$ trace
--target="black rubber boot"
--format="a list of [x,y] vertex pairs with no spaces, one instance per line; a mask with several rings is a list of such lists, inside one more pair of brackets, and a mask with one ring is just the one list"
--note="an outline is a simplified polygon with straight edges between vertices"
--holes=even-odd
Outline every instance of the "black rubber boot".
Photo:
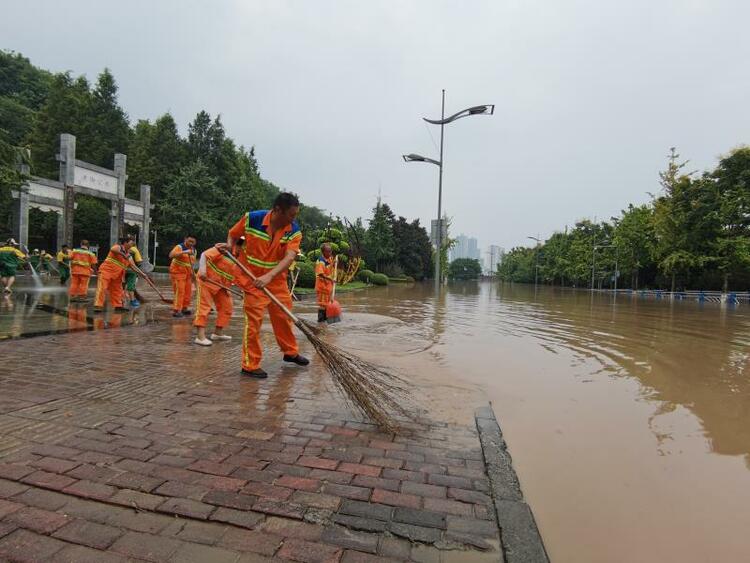
[[309,360],[301,355],[297,354],[296,356],[284,355],[283,361],[287,362],[294,363],[301,366],[305,366],[309,364]]
[[327,317],[326,316],[326,311],[323,309],[318,309],[318,318],[317,320],[319,323],[326,322]]
[[268,374],[262,368],[258,368],[254,370],[248,370],[242,369],[242,374],[254,378],[259,379],[263,379],[267,378]]

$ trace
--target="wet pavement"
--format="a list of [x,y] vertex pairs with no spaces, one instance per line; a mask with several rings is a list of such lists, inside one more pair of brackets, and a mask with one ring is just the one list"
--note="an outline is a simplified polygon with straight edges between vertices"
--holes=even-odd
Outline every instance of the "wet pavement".
[[[499,561],[502,557],[493,494],[472,409],[483,403],[474,393],[415,382],[415,389],[429,413],[403,436],[384,434],[346,409],[308,343],[302,341],[301,352],[314,358],[308,369],[282,363],[266,323],[262,337],[268,355],[263,364],[271,376],[263,382],[240,377],[240,320],[236,314],[229,332],[235,340],[205,348],[194,346],[190,320],[172,321],[166,307],[151,300],[135,314],[95,315],[85,307],[68,307],[63,293],[51,291],[38,297],[20,291],[4,303],[0,316],[3,334],[12,337],[1,343],[0,404],[0,559],[67,561],[389,561]],[[338,344],[383,359],[363,336],[401,331],[404,325],[386,317],[352,314],[347,321],[331,327],[328,337]],[[462,407],[433,412],[431,406],[464,398]],[[407,357],[412,346],[424,346],[416,340],[402,350]]]

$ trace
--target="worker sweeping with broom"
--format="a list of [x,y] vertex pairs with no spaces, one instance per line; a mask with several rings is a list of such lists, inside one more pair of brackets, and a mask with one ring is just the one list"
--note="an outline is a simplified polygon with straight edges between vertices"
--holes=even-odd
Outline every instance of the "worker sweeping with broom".
[[315,276],[316,274],[315,288],[318,306],[318,314],[317,319],[320,324],[327,321],[327,310],[331,300],[335,282],[334,275],[334,262],[332,248],[327,242],[321,246],[321,255],[318,259],[315,266]]
[[79,302],[86,301],[89,282],[93,269],[97,263],[97,257],[89,248],[89,241],[84,239],[81,242],[80,246],[72,250],[70,262],[71,268],[71,283],[68,291],[71,302]]
[[[231,336],[224,334],[224,330],[230,322],[232,313],[232,301],[230,293],[230,289],[235,280],[235,264],[215,246],[201,253],[197,277],[197,295],[196,313],[193,325],[198,330],[194,342],[199,345],[206,346],[212,345],[213,341],[224,341],[231,340]],[[209,340],[206,336],[206,330],[207,320],[213,304],[217,313],[215,329]],[[245,240],[239,238],[232,250],[232,254],[237,257],[240,253]]]
[[191,315],[190,305],[192,298],[192,294],[193,266],[196,260],[196,251],[195,247],[197,242],[194,236],[189,235],[184,238],[183,243],[176,245],[169,254],[171,261],[169,271],[170,278],[172,282],[174,294],[173,311],[173,317],[180,318]]
[[94,308],[94,312],[102,312],[104,308],[105,298],[109,297],[110,304],[114,307],[115,312],[125,312],[129,310],[123,307],[123,282],[125,273],[129,267],[136,267],[129,251],[134,244],[134,240],[130,238],[124,238],[111,248],[106,258],[98,270],[97,288]]
[[309,360],[299,354],[297,341],[293,331],[293,321],[277,306],[268,307],[272,299],[262,290],[266,289],[288,309],[292,309],[292,301],[286,279],[288,269],[299,251],[302,233],[295,219],[299,211],[299,200],[295,194],[282,192],[275,199],[271,210],[249,211],[230,229],[226,245],[217,245],[225,253],[234,246],[241,237],[245,237],[244,248],[238,258],[238,263],[255,276],[255,281],[244,275],[236,281],[245,291],[244,304],[245,328],[243,334],[242,373],[255,378],[267,378],[267,373],[261,368],[262,350],[260,339],[260,329],[264,314],[268,310],[276,340],[282,352],[284,361],[303,366],[309,364]]

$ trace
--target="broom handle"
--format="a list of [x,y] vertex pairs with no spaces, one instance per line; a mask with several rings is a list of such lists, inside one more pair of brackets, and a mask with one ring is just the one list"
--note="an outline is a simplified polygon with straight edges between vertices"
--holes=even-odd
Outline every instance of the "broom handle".
[[334,262],[334,269],[333,286],[333,290],[332,290],[330,302],[333,302],[335,298],[335,295],[337,283],[337,274],[338,256],[336,256]]
[[227,287],[209,278],[199,280],[199,283],[208,283],[215,286],[225,290],[239,298],[244,298],[244,296],[239,290],[229,287]]
[[[273,294],[265,287],[259,288],[293,321],[295,325],[299,325],[301,321]],[[222,248],[220,251],[233,262],[250,278],[255,281],[257,278],[246,266],[239,261],[227,250]]]
[[139,268],[137,266],[131,265],[130,267],[145,280],[150,287],[156,292],[163,301],[168,301],[162,293],[148,276]]

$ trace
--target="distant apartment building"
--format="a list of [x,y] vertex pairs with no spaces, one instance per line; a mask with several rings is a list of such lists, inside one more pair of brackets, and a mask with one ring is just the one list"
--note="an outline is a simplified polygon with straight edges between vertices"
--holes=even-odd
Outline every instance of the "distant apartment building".
[[461,258],[471,258],[481,261],[481,253],[479,249],[477,239],[473,237],[468,237],[463,234],[461,234],[456,237],[456,242],[450,252],[450,260],[452,261]]
[[504,250],[502,247],[495,245],[490,245],[485,255],[483,263],[483,270],[485,274],[492,275],[497,272],[497,268],[502,260],[504,254]]

